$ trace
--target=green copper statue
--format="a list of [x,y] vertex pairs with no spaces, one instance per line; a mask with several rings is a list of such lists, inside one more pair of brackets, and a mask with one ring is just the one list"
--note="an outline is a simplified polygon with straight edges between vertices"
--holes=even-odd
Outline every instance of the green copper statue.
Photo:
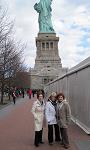
[[51,8],[51,4],[52,0],[40,0],[40,1],[37,5],[37,2],[34,6],[34,8],[39,14],[38,23],[39,21],[39,32],[42,33],[55,33],[55,32],[52,25],[51,17],[51,13],[52,9]]

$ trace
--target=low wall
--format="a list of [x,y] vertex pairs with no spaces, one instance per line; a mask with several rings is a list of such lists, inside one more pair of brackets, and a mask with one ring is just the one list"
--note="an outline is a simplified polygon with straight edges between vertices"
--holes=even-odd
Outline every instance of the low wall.
[[65,96],[69,102],[71,107],[72,116],[72,120],[78,125],[88,134],[90,134],[90,57],[89,57],[74,67],[69,70],[68,71],[67,73],[53,81],[46,85],[44,89],[45,92],[47,97],[49,96],[52,91],[58,92],[62,92],[66,95]]

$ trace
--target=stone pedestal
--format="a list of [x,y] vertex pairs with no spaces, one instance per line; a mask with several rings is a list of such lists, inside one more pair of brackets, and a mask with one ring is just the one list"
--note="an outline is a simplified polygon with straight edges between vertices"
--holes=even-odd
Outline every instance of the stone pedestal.
[[63,68],[62,69],[61,58],[59,56],[58,51],[58,47],[59,37],[56,37],[56,33],[38,33],[38,37],[36,37],[36,49],[37,47],[36,56],[35,63],[34,70],[33,68],[30,72],[31,82],[31,88],[34,89],[38,89],[36,88],[40,89],[43,88],[45,84],[51,81],[60,75],[66,72],[67,69]]
[[36,55],[35,65],[34,69],[39,70],[40,70],[46,67],[49,68],[47,67],[51,67],[59,69],[62,67],[61,60],[58,53],[58,44],[59,38],[58,36],[57,38],[55,33],[48,33],[50,34],[44,33],[39,33],[37,38],[36,39],[37,54]]

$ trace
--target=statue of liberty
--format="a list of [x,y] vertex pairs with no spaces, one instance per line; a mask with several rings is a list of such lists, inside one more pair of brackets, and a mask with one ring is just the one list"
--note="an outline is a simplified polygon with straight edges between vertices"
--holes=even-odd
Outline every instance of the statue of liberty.
[[51,17],[51,13],[52,9],[51,6],[52,0],[40,0],[40,2],[35,4],[34,7],[34,8],[39,14],[38,22],[39,24],[39,32],[42,33],[55,33],[55,32],[52,25]]

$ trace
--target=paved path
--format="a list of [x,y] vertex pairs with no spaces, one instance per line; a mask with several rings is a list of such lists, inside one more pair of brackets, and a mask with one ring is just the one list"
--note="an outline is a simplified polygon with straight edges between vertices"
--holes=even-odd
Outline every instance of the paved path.
[[[44,139],[45,144],[41,145],[37,148],[33,145],[34,137],[34,130],[33,117],[31,113],[31,110],[32,104],[34,100],[33,99],[29,100],[27,96],[26,98],[22,99],[19,101],[17,101],[16,105],[12,104],[0,110],[0,150],[33,150],[37,149],[42,150],[64,150],[64,149],[60,144],[56,143],[55,142],[53,146],[49,146],[48,144],[47,137],[47,127],[44,128],[44,136],[43,141]],[[69,150],[90,150],[90,145],[89,147],[90,141],[90,136],[86,135],[82,130],[75,125],[73,124],[72,123],[69,129],[70,137],[70,146]]]

